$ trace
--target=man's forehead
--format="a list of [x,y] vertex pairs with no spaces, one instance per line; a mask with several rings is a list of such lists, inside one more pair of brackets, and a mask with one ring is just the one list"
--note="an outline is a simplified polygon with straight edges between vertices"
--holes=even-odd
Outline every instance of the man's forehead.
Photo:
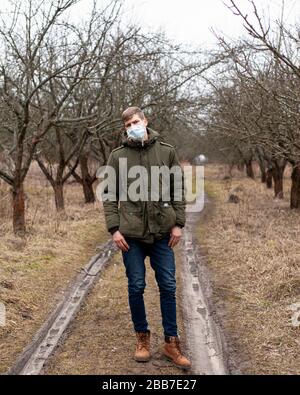
[[134,115],[129,119],[125,122],[125,125],[132,122],[136,120],[143,120],[139,117],[140,116],[136,114]]

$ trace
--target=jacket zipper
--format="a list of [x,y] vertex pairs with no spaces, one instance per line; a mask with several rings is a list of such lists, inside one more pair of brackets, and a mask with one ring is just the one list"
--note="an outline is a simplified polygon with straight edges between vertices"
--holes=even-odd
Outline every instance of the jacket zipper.
[[[144,212],[147,217],[148,215],[147,201],[142,201],[143,211]],[[147,225],[146,234],[149,234],[150,232],[148,220],[147,221]],[[149,163],[148,152],[145,151],[147,156],[148,170],[149,172]],[[142,159],[141,148],[140,151],[140,163],[142,166]],[[148,184],[147,187],[147,191],[149,194],[148,188]],[[142,184],[144,188],[144,184],[142,182]],[[148,176],[149,178],[149,173]],[[149,180],[148,181],[149,183]]]

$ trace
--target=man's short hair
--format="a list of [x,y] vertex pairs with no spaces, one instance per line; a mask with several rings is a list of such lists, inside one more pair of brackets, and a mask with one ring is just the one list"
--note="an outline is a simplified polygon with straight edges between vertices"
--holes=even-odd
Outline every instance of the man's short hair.
[[138,115],[141,119],[145,119],[145,116],[142,110],[138,107],[128,107],[122,114],[122,119],[123,123],[127,122],[130,119],[135,115]]

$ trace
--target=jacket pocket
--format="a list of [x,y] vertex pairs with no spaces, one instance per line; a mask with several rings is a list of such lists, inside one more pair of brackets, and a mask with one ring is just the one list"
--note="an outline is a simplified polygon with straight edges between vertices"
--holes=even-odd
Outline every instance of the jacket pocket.
[[120,206],[119,212],[120,216],[120,222],[119,231],[124,235],[130,237],[142,237],[144,233],[144,217],[142,207],[135,204],[131,202],[124,202]]
[[158,202],[157,221],[160,227],[160,231],[161,233],[165,233],[169,232],[175,225],[176,223],[176,214],[170,202]]

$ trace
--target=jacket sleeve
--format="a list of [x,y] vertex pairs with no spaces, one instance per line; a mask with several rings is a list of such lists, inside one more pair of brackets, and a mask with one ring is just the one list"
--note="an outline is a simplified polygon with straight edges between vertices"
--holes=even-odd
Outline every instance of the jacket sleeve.
[[186,215],[185,211],[186,207],[186,198],[185,191],[184,174],[183,169],[178,158],[175,148],[174,148],[171,153],[170,167],[179,166],[178,173],[176,171],[176,178],[171,172],[171,182],[170,184],[171,188],[170,192],[171,198],[171,203],[176,214],[176,225],[181,227],[185,226],[186,219]]
[[[114,169],[116,176],[114,185],[112,185],[112,192],[116,192],[114,197],[114,193],[108,196],[108,200],[103,200],[103,205],[106,224],[107,230],[112,234],[119,229],[119,223],[120,221],[118,209],[119,197],[119,192],[118,188],[119,184],[118,164],[113,152],[111,152],[107,162],[107,166],[111,166]],[[109,192],[107,186],[104,190],[105,193]]]

